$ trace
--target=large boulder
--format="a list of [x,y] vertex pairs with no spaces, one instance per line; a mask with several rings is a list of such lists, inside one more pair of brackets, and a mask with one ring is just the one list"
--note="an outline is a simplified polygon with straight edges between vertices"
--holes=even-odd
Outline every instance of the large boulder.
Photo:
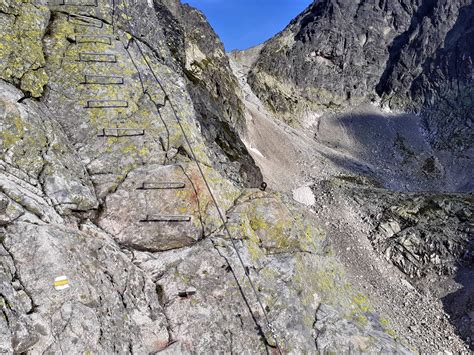
[[[103,213],[100,218],[99,225],[116,238],[121,244],[133,247],[139,250],[161,251],[189,246],[199,241],[222,224],[214,204],[203,179],[194,163],[174,165],[149,165],[131,172],[115,192],[107,196]],[[210,168],[204,168],[206,178],[219,204],[220,208],[224,211],[231,206],[240,191]]]

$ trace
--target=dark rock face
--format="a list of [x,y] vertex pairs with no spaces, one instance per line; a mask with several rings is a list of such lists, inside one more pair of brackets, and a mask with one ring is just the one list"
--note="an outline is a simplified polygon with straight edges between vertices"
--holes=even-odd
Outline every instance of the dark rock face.
[[[388,55],[388,48],[396,36],[408,29],[412,17],[418,6],[416,2],[384,1],[364,0],[359,2],[339,0],[325,0],[314,2],[307,10],[298,17],[281,33],[265,45],[250,78],[255,90],[260,94],[258,77],[261,72],[267,73],[281,79],[286,78],[289,84],[302,91],[309,88],[309,92],[302,96],[309,101],[316,101],[327,107],[342,105],[346,100],[353,101],[374,97],[376,87],[384,70]],[[285,109],[285,105],[277,100],[271,100],[275,105],[275,109]],[[285,97],[279,97],[283,102]]]
[[[228,60],[222,43],[202,13],[188,5],[173,1],[167,1],[166,12],[172,11],[176,23],[170,23],[170,38],[176,37],[177,33],[184,36],[173,42],[170,47],[173,53],[176,52],[177,58],[181,63],[184,74],[188,80],[187,84],[189,92],[193,100],[203,134],[215,152],[214,163],[226,172],[232,180],[243,182],[246,186],[255,187],[259,186],[262,181],[262,175],[247,151],[237,132],[242,130],[244,117],[240,89],[230,69]],[[156,3],[157,10],[164,6]],[[177,42],[178,46],[172,44]]]
[[474,104],[473,75],[473,67],[474,49],[470,42],[474,32],[474,5],[468,1],[428,1],[420,6],[409,29],[395,38],[389,50],[390,56],[386,69],[376,89],[379,94],[388,100],[393,107],[418,109],[422,107],[433,145],[440,150],[452,150],[467,153],[472,152],[472,109]]
[[379,95],[405,97],[419,103],[433,104],[439,94],[446,94],[445,90],[469,85],[472,79],[473,72],[472,59],[474,50],[468,43],[474,29],[474,6],[468,1],[424,1],[417,10],[412,19],[410,27],[395,38],[389,48],[389,59],[384,72],[376,89]]
[[291,123],[295,123],[288,116],[297,114],[302,111],[325,111],[329,109],[341,109],[351,104],[382,99],[392,108],[407,109],[423,113],[432,142],[437,148],[471,154],[473,97],[473,48],[470,42],[474,27],[474,8],[470,1],[460,0],[456,1],[442,0],[385,1],[365,0],[360,1],[332,0],[317,0],[281,33],[266,43],[249,77],[249,81],[258,96],[272,109]]
[[[474,259],[472,224],[472,198],[468,198],[462,195],[441,195],[437,196],[427,195],[415,195],[389,194],[384,196],[378,196],[383,202],[382,206],[377,207],[368,214],[375,216],[375,228],[370,238],[375,248],[379,249],[385,256],[387,260],[391,260],[402,272],[411,277],[424,277],[430,274],[439,275],[455,275],[459,267],[471,265]],[[446,229],[446,224],[452,227]]]

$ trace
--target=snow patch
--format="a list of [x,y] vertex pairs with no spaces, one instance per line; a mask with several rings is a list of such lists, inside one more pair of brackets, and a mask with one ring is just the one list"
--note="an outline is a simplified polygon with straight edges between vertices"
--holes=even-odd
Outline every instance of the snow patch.
[[252,147],[252,145],[246,141],[242,139],[242,141],[248,150],[258,156],[262,158],[266,158],[265,157],[257,148]]
[[305,112],[305,113],[300,119],[301,122],[303,127],[307,129],[311,128],[317,124],[319,120],[322,116],[322,114],[320,113],[309,111],[310,112]]
[[303,186],[293,190],[292,195],[293,193],[293,199],[298,202],[307,206],[314,206],[316,201],[313,192],[309,186]]

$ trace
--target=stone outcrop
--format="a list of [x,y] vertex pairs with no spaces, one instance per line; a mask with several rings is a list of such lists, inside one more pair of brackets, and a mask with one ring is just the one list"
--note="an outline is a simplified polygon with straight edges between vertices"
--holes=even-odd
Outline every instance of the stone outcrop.
[[[213,155],[212,160],[217,167],[226,172],[229,178],[248,187],[259,187],[262,181],[262,176],[248,152],[240,137],[240,133],[245,125],[243,107],[241,100],[242,94],[235,77],[229,69],[229,62],[222,43],[211,27],[202,13],[186,4],[182,5],[176,0],[163,1],[175,19],[166,32],[171,38],[176,37],[176,29],[183,33],[183,39],[178,46],[170,46],[172,52],[182,64],[183,73],[187,80],[187,87],[192,98],[202,133],[210,145]],[[160,9],[164,6],[155,1],[155,6]]]

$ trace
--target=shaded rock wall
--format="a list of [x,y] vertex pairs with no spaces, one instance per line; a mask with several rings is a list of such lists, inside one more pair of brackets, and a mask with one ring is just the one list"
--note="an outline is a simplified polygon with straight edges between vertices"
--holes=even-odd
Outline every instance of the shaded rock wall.
[[[184,75],[187,79],[187,86],[193,101],[204,136],[214,149],[215,155],[213,159],[214,163],[222,169],[228,172],[230,177],[236,181],[242,181],[246,186],[258,187],[262,181],[262,176],[240,138],[239,134],[244,126],[244,115],[240,89],[232,72],[222,43],[201,12],[187,5],[182,5],[174,0],[165,2],[178,23],[174,23],[169,31],[176,38],[176,29],[183,32],[182,43],[178,46],[171,46],[173,52],[178,53],[177,58],[182,62]],[[160,6],[156,1],[155,7]]]

